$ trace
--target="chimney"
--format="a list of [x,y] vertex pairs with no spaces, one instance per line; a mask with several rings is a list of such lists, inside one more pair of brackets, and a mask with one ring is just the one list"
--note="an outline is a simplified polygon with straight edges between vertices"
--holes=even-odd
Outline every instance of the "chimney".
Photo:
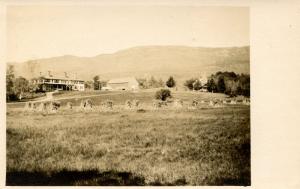
[[65,77],[68,78],[67,72],[63,72],[65,73]]
[[51,72],[52,71],[48,71],[48,76],[51,77],[52,77]]

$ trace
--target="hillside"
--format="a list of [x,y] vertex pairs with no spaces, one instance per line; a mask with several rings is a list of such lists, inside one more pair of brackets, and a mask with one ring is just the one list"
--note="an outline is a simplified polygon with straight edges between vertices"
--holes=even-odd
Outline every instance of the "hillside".
[[127,76],[146,77],[152,75],[157,77],[161,77],[164,79],[170,75],[174,75],[176,77],[181,79],[195,76],[204,75],[208,76],[217,71],[233,71],[239,73],[250,73],[250,64],[249,47],[213,48],[174,46],[144,46],[142,47],[134,47],[111,54],[103,54],[93,57],[80,57],[68,55],[64,56],[42,59],[32,60],[21,63],[8,63],[14,65],[16,75],[20,75],[27,78],[35,77],[41,72],[46,73],[49,69],[53,72],[68,72],[77,73],[77,76],[85,80],[91,80],[93,76],[98,75],[102,78],[109,79],[115,77],[123,77]]

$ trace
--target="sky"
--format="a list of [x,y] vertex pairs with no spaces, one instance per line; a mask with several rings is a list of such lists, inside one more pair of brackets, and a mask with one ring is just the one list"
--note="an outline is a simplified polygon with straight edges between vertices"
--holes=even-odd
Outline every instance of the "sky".
[[20,62],[34,59],[68,55],[83,56],[87,57],[107,53],[113,53],[119,50],[137,46],[156,45],[168,45],[212,47],[221,47],[244,46],[249,45],[249,8],[245,7],[219,7],[173,6],[80,6],[48,6],[44,5],[34,6],[26,5],[28,6],[7,6],[6,26],[7,34],[7,60],[10,62]]

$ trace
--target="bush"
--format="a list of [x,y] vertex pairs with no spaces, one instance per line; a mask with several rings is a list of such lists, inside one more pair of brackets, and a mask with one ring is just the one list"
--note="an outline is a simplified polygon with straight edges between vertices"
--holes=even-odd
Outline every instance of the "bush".
[[173,77],[171,75],[168,80],[166,82],[167,87],[172,88],[176,86],[176,83]]
[[171,91],[168,89],[160,89],[162,90],[158,90],[155,95],[155,99],[161,100],[164,101],[168,98],[171,97]]
[[184,86],[186,86],[189,90],[193,90],[193,83],[198,79],[193,78],[192,79],[186,80],[184,84]]

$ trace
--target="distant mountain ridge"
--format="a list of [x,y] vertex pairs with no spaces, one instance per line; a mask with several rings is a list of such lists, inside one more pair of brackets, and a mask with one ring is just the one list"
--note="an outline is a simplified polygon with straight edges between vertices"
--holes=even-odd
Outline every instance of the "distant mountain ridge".
[[250,73],[250,50],[249,46],[241,47],[213,48],[197,47],[175,46],[141,46],[123,50],[110,54],[102,54],[92,57],[80,57],[68,55],[50,58],[32,60],[20,63],[7,63],[14,65],[16,75],[28,78],[37,77],[40,72],[46,73],[50,70],[52,72],[61,72],[76,73],[79,79],[90,80],[96,75],[100,75],[100,78],[107,79],[119,77],[126,77],[130,76],[141,77],[147,77],[152,76],[166,78],[171,75],[175,76],[182,79],[204,75],[208,76],[212,73],[219,71],[233,71],[237,73]]

